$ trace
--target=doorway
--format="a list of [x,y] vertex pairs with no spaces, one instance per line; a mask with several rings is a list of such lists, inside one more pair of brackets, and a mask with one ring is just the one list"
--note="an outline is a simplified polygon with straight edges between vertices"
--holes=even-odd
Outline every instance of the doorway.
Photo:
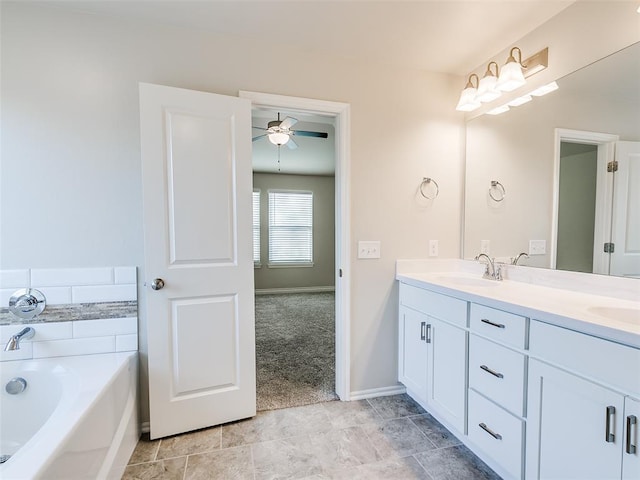
[[335,134],[334,148],[335,158],[334,197],[334,222],[335,230],[334,241],[335,261],[332,267],[335,289],[333,304],[335,349],[335,374],[334,383],[336,396],[342,400],[349,400],[350,392],[350,359],[349,292],[349,197],[348,191],[349,167],[348,145],[349,141],[349,104],[242,91],[238,95],[251,100],[253,109],[281,112],[285,111],[289,115],[307,116],[312,115],[322,118],[333,127]]

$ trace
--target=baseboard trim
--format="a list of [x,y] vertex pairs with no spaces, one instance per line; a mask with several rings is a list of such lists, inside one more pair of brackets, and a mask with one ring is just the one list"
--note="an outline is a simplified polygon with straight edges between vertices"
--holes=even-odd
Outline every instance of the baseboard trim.
[[366,390],[356,391],[350,393],[350,400],[359,400],[363,399],[402,394],[406,393],[406,387],[400,385],[393,386],[370,389]]
[[313,293],[332,292],[336,291],[334,286],[318,286],[316,287],[302,287],[280,288],[258,289],[255,290],[255,295],[276,294],[305,293]]

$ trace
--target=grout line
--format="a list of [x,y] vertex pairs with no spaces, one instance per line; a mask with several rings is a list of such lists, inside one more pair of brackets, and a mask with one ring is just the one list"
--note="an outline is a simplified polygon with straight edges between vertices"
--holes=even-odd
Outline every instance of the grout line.
[[185,464],[183,468],[182,480],[185,480],[186,476],[187,468],[189,461],[190,456],[188,454],[186,457]]
[[411,457],[414,458],[414,459],[423,470],[430,479],[435,480],[433,476],[429,473],[423,464],[416,458],[415,454],[411,455]]
[[156,461],[159,452],[160,446],[163,440],[161,438],[156,448],[156,450],[153,456],[153,460]]

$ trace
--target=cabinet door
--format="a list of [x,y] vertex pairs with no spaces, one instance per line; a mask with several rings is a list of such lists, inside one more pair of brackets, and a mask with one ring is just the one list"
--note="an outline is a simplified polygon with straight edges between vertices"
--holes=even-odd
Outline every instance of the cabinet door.
[[417,401],[424,403],[427,397],[427,351],[426,334],[428,319],[426,315],[406,307],[400,307],[399,320],[399,379],[407,388],[409,394]]
[[624,439],[623,430],[623,416],[624,397],[604,387],[535,360],[531,360],[529,372],[527,439],[527,479],[599,480],[620,479],[622,473],[621,452]]
[[625,399],[624,425],[623,454],[623,480],[636,480],[640,479],[640,447],[639,443],[640,437],[640,401],[627,397]]
[[427,402],[431,410],[436,412],[460,432],[464,432],[465,426],[466,397],[467,333],[463,330],[440,320],[428,316],[428,336],[430,351],[428,367],[428,397]]

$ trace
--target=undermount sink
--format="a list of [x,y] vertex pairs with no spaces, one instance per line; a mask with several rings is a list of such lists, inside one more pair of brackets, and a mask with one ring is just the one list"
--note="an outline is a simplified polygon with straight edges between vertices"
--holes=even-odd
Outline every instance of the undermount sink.
[[589,312],[606,318],[631,324],[640,325],[640,309],[617,307],[610,307],[594,306],[587,309]]
[[462,286],[483,287],[494,287],[499,285],[501,283],[498,281],[485,279],[476,277],[460,275],[442,275],[437,278],[450,283]]

